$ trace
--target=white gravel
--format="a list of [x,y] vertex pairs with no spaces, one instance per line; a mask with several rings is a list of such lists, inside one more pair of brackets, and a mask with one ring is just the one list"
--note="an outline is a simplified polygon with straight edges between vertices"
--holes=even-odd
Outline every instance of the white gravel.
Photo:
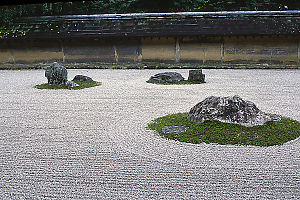
[[264,112],[280,114],[300,121],[300,70],[208,70],[203,70],[207,83],[198,85],[158,85],[145,83],[150,76],[160,72],[171,71],[179,72],[187,79],[188,70],[68,70],[70,80],[77,74],[83,74],[102,82],[102,86],[75,91],[65,90],[38,90],[32,86],[46,82],[44,70],[26,71],[0,71],[0,199],[300,199],[300,165],[299,138],[280,146],[265,147],[221,145],[213,144],[187,144],[161,138],[153,132],[145,129],[148,122],[157,117],[172,113],[188,112],[190,108],[208,96],[227,96],[238,95],[244,99],[252,101]]

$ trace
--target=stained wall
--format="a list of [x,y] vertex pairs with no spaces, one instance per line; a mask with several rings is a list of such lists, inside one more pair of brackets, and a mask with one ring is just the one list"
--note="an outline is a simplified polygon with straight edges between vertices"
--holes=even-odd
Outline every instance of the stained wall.
[[197,63],[201,64],[220,63],[255,63],[300,64],[300,36],[277,36],[230,36],[222,37],[218,36],[214,37],[165,37],[123,38],[116,38],[62,39],[57,39],[5,40],[0,41],[0,63],[30,63],[51,62],[55,61],[68,63],[77,62],[133,63],[138,62],[155,62],[178,63]]

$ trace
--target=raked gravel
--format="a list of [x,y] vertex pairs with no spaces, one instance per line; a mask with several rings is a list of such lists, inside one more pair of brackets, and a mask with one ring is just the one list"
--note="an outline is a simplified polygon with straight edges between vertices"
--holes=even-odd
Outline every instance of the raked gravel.
[[300,163],[299,138],[280,146],[263,147],[208,144],[188,144],[162,138],[155,133],[145,128],[152,119],[172,113],[188,112],[190,108],[208,96],[229,96],[238,95],[244,99],[252,101],[264,112],[279,114],[300,121],[300,70],[216,70],[204,69],[207,83],[198,85],[159,85],[146,83],[150,76],[160,72],[171,71],[179,72],[187,79],[188,70],[68,70],[69,81],[77,74],[83,74],[103,83],[102,86],[78,90],[41,90],[33,88],[36,84],[45,83],[44,70],[26,71],[0,71],[0,199],[208,199],[300,199]]

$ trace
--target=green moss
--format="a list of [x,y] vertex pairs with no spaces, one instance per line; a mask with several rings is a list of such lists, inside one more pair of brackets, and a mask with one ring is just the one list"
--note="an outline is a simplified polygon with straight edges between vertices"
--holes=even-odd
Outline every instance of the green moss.
[[[246,127],[241,125],[229,123],[225,123],[217,121],[213,121],[201,123],[192,122],[187,118],[188,114],[186,113],[177,113],[155,119],[149,123],[147,127],[148,129],[157,131],[160,135],[166,138],[190,143],[216,143],[224,145],[230,144],[233,145],[246,145],[265,146],[280,145],[291,140],[298,138],[300,135],[300,122],[280,116],[282,120],[278,121],[271,121],[261,125],[250,127]],[[188,126],[189,128],[186,132],[175,134],[162,133],[162,129],[166,126]]]
[[166,85],[179,85],[194,84],[201,84],[206,82],[194,81],[182,80],[184,81],[174,81],[170,82],[162,81],[147,81],[145,82],[155,84]]
[[50,85],[47,83],[42,84],[34,86],[35,88],[40,89],[62,89],[77,90],[87,88],[98,86],[102,85],[101,84],[101,82],[82,81],[73,81],[80,85],[79,87],[68,87],[65,85]]

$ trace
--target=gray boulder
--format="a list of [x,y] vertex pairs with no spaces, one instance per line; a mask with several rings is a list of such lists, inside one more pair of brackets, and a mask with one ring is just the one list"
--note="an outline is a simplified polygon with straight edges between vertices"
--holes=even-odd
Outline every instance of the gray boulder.
[[174,72],[163,72],[165,73],[161,73],[155,74],[153,77],[152,75],[148,81],[163,81],[168,82],[179,81],[183,81],[184,79],[180,73]]
[[66,84],[67,87],[78,87],[81,86],[73,81],[67,81]]
[[67,81],[67,71],[65,67],[64,66],[60,66],[56,61],[46,68],[45,73],[45,78],[46,76],[48,80],[48,84],[65,84]]
[[88,81],[95,82],[93,79],[87,76],[81,75],[76,75],[73,79],[73,81]]
[[253,102],[249,101],[245,101],[238,96],[228,97],[220,97],[210,96],[199,103],[192,108],[191,109],[188,115],[188,119],[194,122],[203,123],[201,122],[216,120],[223,122],[232,123],[248,126],[262,125],[266,122],[272,120],[270,116],[265,115],[262,111],[259,110]]
[[205,81],[205,76],[206,75],[202,74],[202,70],[201,69],[199,70],[189,70],[189,75],[188,80],[191,81],[198,81],[204,83]]

